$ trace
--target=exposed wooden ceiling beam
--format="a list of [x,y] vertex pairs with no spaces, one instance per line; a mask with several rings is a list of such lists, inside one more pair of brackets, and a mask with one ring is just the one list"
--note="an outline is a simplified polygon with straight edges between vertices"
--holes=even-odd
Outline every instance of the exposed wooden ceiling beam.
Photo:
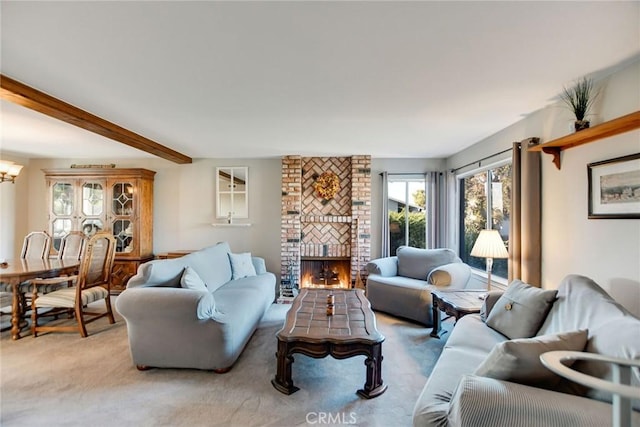
[[185,164],[192,163],[192,158],[178,152],[156,142],[94,115],[81,109],[10,78],[0,74],[0,98],[7,100],[68,123],[79,127],[140,150],[179,164]]

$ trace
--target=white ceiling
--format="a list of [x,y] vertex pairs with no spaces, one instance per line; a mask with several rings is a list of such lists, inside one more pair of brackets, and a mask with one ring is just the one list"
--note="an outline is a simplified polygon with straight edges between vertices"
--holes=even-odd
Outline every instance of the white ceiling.
[[[8,76],[194,158],[277,157],[288,154],[311,156],[370,154],[375,157],[447,157],[513,123],[552,102],[563,86],[585,75],[598,77],[640,56],[640,2],[401,2],[397,1],[317,2],[184,2],[55,2],[1,1],[1,72]],[[151,157],[149,155],[2,100],[2,151],[33,157],[89,158]]]

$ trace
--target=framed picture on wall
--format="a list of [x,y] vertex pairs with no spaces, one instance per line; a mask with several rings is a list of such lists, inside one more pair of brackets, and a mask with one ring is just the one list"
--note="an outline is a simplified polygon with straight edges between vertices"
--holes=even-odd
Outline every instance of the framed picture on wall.
[[588,218],[593,219],[628,219],[633,218],[640,219],[640,153],[593,163],[587,164],[588,180]]

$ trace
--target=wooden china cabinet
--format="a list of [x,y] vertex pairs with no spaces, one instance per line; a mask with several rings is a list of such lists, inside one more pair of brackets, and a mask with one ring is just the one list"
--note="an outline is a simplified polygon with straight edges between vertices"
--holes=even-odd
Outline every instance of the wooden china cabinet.
[[47,202],[49,231],[52,237],[52,255],[56,254],[60,246],[61,238],[70,231],[83,231],[88,237],[98,231],[110,231],[116,239],[116,252],[111,281],[111,292],[117,294],[125,289],[128,279],[136,273],[139,265],[153,259],[153,183],[155,172],[150,170],[137,168],[126,169],[106,168],[72,168],[70,169],[44,169],[48,192]]

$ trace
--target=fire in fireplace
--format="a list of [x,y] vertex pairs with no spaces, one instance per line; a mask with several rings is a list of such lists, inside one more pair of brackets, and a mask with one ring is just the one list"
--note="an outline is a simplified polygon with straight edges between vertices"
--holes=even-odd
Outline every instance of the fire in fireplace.
[[320,288],[324,287],[333,288],[351,288],[351,267],[349,258],[328,258],[302,258],[301,263],[301,275],[300,288]]

